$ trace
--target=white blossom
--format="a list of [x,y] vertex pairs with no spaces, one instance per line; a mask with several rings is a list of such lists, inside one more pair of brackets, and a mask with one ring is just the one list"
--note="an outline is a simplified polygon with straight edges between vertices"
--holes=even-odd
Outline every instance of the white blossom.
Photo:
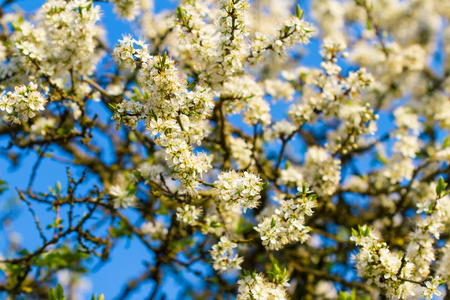
[[121,186],[117,185],[110,187],[109,192],[113,200],[114,206],[114,208],[121,208],[134,207],[136,203],[136,199],[135,195],[130,193],[127,189]]
[[316,197],[306,195],[310,192],[306,185],[305,191],[299,187],[299,197],[295,199],[283,200],[279,201],[280,206],[270,217],[264,217],[255,229],[260,234],[263,245],[269,250],[278,250],[282,248],[287,244],[299,241],[303,243],[309,238],[309,234],[310,228],[304,225],[305,218],[313,214],[312,208],[317,207]]
[[137,16],[139,14],[140,10],[140,0],[113,0],[114,4],[114,9],[112,10],[120,16],[129,20],[131,20]]
[[150,221],[143,224],[142,223],[141,229],[144,234],[148,235],[151,239],[155,240],[159,240],[164,239],[167,235],[168,234],[168,230],[164,225],[163,223],[157,221],[151,222]]
[[214,182],[215,189],[214,191],[218,203],[227,209],[243,208],[244,212],[248,209],[256,208],[259,204],[260,194],[262,190],[262,180],[256,175],[248,172],[238,173],[232,170],[233,171],[225,172],[219,175],[218,180]]
[[8,122],[11,121],[15,123],[20,123],[20,120],[27,122],[29,118],[33,118],[36,114],[36,112],[41,111],[45,109],[44,105],[47,101],[43,95],[37,90],[38,86],[31,81],[28,86],[23,85],[15,87],[14,91],[11,91],[7,93],[2,93],[0,97],[0,110],[7,112],[3,117],[3,119]]
[[319,188],[317,193],[320,195],[332,195],[336,189],[341,177],[340,170],[340,161],[337,159],[333,159],[329,153],[325,149],[317,147],[312,147],[307,150],[306,157],[304,167],[304,173],[305,177],[308,182],[315,182]]
[[237,244],[230,241],[226,236],[222,236],[219,242],[213,246],[210,252],[211,257],[214,261],[213,266],[214,269],[220,272],[229,272],[235,269],[241,269],[240,265],[243,261],[243,258],[238,256],[233,249],[237,248]]
[[193,205],[185,204],[184,206],[180,207],[178,207],[176,211],[177,211],[176,216],[178,221],[182,223],[182,224],[191,225],[191,226],[196,225],[197,221],[202,214],[202,209],[197,207]]
[[259,300],[269,299],[280,300],[287,300],[288,296],[284,287],[290,285],[285,282],[281,283],[271,282],[264,276],[256,273],[251,274],[246,276],[238,281],[238,293],[237,300],[248,300],[252,299]]

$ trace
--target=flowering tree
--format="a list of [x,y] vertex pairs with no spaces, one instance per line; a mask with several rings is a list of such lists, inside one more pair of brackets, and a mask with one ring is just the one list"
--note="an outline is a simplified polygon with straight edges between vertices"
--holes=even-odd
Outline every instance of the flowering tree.
[[[19,165],[25,154],[34,151],[39,155],[31,170],[27,187],[15,186],[2,172],[1,193],[11,187],[29,211],[42,243],[29,251],[9,238],[0,262],[0,294],[13,299],[73,299],[75,291],[56,286],[56,274],[68,270],[73,278],[90,271],[87,260],[107,261],[120,240],[135,239],[145,246],[147,269],[127,282],[117,299],[128,298],[141,284],[154,283],[149,299],[159,299],[166,270],[192,273],[208,287],[200,291],[185,284],[184,293],[196,299],[388,299],[416,299],[444,295],[450,300],[450,198],[446,192],[450,154],[450,140],[446,138],[450,125],[450,1],[429,0],[316,0],[306,12],[292,0],[183,0],[174,11],[154,12],[152,0],[49,0],[34,14],[6,10],[15,0],[5,0],[0,10],[0,39],[1,135],[8,137],[7,155]],[[112,2],[116,14],[134,24],[136,35],[125,35],[110,49],[101,22],[100,2]],[[67,177],[48,189],[33,184],[41,167],[48,159],[67,165]],[[4,229],[12,213],[4,208],[1,218]],[[51,218],[39,216],[43,206],[50,212]],[[310,60],[314,55],[322,60],[311,68]]]

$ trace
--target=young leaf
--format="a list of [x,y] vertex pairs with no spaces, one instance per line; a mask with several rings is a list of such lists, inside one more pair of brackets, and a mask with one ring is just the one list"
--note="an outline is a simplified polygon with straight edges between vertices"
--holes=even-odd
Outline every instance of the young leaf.
[[65,300],[64,291],[62,286],[60,285],[62,284],[58,284],[55,291],[55,295],[57,300]]
[[48,295],[48,300],[56,300],[55,293],[52,287],[51,289],[50,287]]
[[167,52],[164,52],[161,63],[161,67],[164,68],[165,66],[165,65],[167,58]]
[[184,16],[182,8],[179,6],[178,6],[176,10],[178,19],[183,20]]
[[444,149],[448,147],[449,145],[450,147],[450,138],[448,137],[446,137],[443,143],[442,148]]
[[164,205],[161,205],[160,209],[157,211],[155,212],[158,214],[164,215],[168,215],[169,213],[167,209]]
[[300,5],[298,4],[297,3],[296,12],[296,16],[300,19],[301,19],[304,13],[304,10],[300,9]]
[[436,193],[438,198],[440,198],[442,197],[442,193],[446,187],[447,185],[447,184],[442,177],[440,177],[438,183],[436,187]]

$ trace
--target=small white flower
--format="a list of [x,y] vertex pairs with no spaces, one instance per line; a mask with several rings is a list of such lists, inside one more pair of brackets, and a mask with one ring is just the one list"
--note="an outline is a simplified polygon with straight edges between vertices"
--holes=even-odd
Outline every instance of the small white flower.
[[136,199],[135,195],[131,195],[126,189],[120,186],[116,185],[115,186],[111,186],[109,190],[109,194],[112,196],[114,204],[114,208],[121,208],[134,207],[135,204],[137,199]]
[[195,225],[197,220],[198,220],[202,213],[202,209],[198,208],[193,205],[185,204],[184,207],[178,207],[177,210],[176,216],[178,221],[184,224],[191,225]]

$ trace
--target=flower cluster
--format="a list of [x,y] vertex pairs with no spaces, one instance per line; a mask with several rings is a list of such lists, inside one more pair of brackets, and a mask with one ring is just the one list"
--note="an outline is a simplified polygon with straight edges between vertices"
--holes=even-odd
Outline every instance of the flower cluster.
[[388,57],[387,65],[393,74],[400,74],[403,70],[418,71],[422,70],[425,64],[425,52],[421,46],[417,45],[412,45],[406,48],[402,49],[399,45],[395,43],[391,45],[389,50],[391,54]]
[[136,198],[134,194],[134,190],[129,188],[130,187],[125,188],[121,186],[117,185],[110,187],[109,192],[113,200],[114,206],[116,208],[121,208],[134,207],[136,203]]
[[214,182],[216,199],[220,205],[226,209],[235,210],[243,208],[244,212],[248,209],[256,208],[259,204],[260,194],[263,188],[263,181],[255,174],[250,173],[246,171],[241,173],[232,170],[218,175],[218,180]]
[[137,173],[144,179],[147,184],[151,182],[151,181],[155,182],[159,182],[161,181],[161,177],[166,171],[166,170],[162,165],[158,164],[151,164],[147,162],[142,164],[136,169]]
[[234,252],[233,249],[237,248],[237,244],[229,240],[226,236],[222,236],[219,242],[213,246],[210,252],[211,257],[214,261],[213,266],[214,269],[220,272],[229,272],[235,269],[241,269],[240,265],[243,261],[243,258],[238,256],[237,254],[233,255]]
[[242,42],[247,34],[248,18],[248,9],[249,7],[248,0],[221,0],[219,5],[220,11],[215,25],[219,33],[220,31],[221,37],[218,45],[218,61],[217,74],[224,79],[231,76],[240,71],[244,68],[243,62],[243,58],[246,53],[245,43]]
[[447,285],[450,284],[450,244],[448,241],[445,246],[441,249],[441,254],[440,258],[437,263],[438,266],[437,273],[438,274],[443,277]]
[[269,49],[280,55],[284,55],[286,50],[300,43],[303,44],[307,44],[311,37],[312,25],[302,19],[303,11],[298,9],[297,16],[290,16],[288,19],[284,20],[278,30],[278,34],[274,36],[267,36],[257,32],[255,35],[255,39],[251,47],[250,52],[249,61],[253,63],[260,61],[263,54]]
[[149,236],[152,240],[159,241],[163,240],[167,235],[168,234],[168,230],[164,225],[164,224],[155,220],[154,222],[145,222],[141,227],[141,231],[145,234]]
[[[436,185],[432,184],[428,187],[423,187],[418,184],[417,189],[422,190],[422,194],[414,199],[418,206],[416,221],[417,226],[415,230],[409,234],[409,242],[406,248],[406,256],[408,260],[414,263],[415,267],[413,274],[416,280],[421,280],[429,276],[431,264],[435,261],[435,255],[434,242],[439,238],[450,218],[450,212],[448,208],[450,201],[449,196],[436,195]],[[423,214],[427,215],[424,218]]]
[[251,76],[237,76],[228,78],[223,84],[221,96],[223,100],[226,111],[230,114],[240,113],[242,110],[246,109],[242,114],[244,118],[244,122],[250,125],[254,125],[260,123],[265,126],[270,124],[271,119],[269,103],[264,98],[265,95],[263,86],[259,83]]
[[360,251],[356,256],[356,266],[358,270],[358,274],[366,279],[368,283],[378,286],[385,292],[387,296],[396,297],[400,299],[416,296],[418,292],[427,299],[431,299],[434,294],[439,296],[441,294],[437,287],[442,284],[440,277],[438,276],[429,281],[424,281],[420,282],[415,280],[414,273],[417,265],[410,261],[408,256],[404,256],[401,252],[397,253],[390,251],[386,243],[380,242],[369,227],[365,225],[359,227],[358,231],[353,229],[353,233],[351,240],[361,247]]
[[286,138],[293,134],[294,132],[297,128],[292,123],[287,120],[281,120],[281,121],[273,123],[271,127],[266,131],[265,132],[265,138],[268,140],[273,140],[277,138]]
[[311,216],[313,213],[312,208],[317,206],[316,197],[318,196],[310,191],[304,182],[302,186],[298,188],[299,193],[297,194],[298,198],[285,200],[280,200],[280,207],[276,209],[274,214],[269,217],[264,217],[262,221],[255,229],[260,234],[263,245],[269,250],[278,250],[287,244],[300,241],[302,243],[306,241],[309,237],[308,233],[311,229],[304,225],[306,216]]
[[247,168],[251,165],[252,159],[251,157],[252,155],[251,147],[244,139],[237,137],[230,136],[230,145],[232,158],[236,161],[236,164],[239,169],[243,169]]
[[278,29],[278,26],[274,26],[274,24],[278,24],[292,15],[292,12],[295,4],[295,0],[263,0],[258,2],[256,7],[253,3],[250,10],[250,34],[259,33],[269,35],[273,35],[277,33]]
[[130,20],[134,19],[140,12],[141,6],[140,8],[140,4],[141,0],[113,0],[114,4],[114,6],[113,11],[119,15],[119,16],[127,19]]
[[248,33],[247,27],[248,23],[248,0],[219,0],[217,9],[211,9],[208,7],[209,1],[202,0],[195,3],[188,1],[180,6],[177,10],[178,23],[175,29],[179,36],[181,41],[181,45],[177,45],[177,49],[186,60],[193,62],[188,66],[199,72],[199,78],[203,81],[211,84],[217,86],[229,77],[243,70],[248,46],[244,41]]
[[[11,80],[25,73],[29,76],[33,75],[44,76],[52,79],[52,83],[62,86],[66,83],[63,77],[69,76],[70,72],[80,75],[88,75],[92,73],[98,60],[99,56],[95,53],[95,49],[98,44],[96,38],[100,32],[95,24],[100,18],[100,7],[95,5],[89,0],[72,1],[54,0],[49,0],[42,7],[37,16],[38,21],[37,25],[19,18],[13,22],[13,26],[17,29],[14,33],[14,51],[18,54],[13,63],[3,70],[2,75],[15,74]],[[81,84],[80,89],[84,88]]]
[[286,79],[293,82],[299,77],[301,81],[305,83],[302,89],[302,99],[290,107],[289,118],[297,127],[309,122],[316,122],[321,119],[326,120],[337,118],[340,123],[338,128],[328,133],[328,142],[325,147],[333,153],[347,154],[358,148],[358,140],[362,135],[373,134],[376,130],[376,121],[378,117],[371,108],[370,104],[362,101],[362,93],[374,83],[373,77],[363,68],[349,73],[347,78],[340,76],[341,69],[337,62],[338,55],[345,57],[346,53],[338,54],[347,46],[343,43],[329,39],[325,39],[321,52],[323,59],[321,66],[323,71],[315,69],[309,70],[301,67],[291,73],[287,72],[283,74]]
[[7,122],[11,121],[18,124],[22,121],[27,122],[29,118],[33,118],[36,114],[37,111],[41,111],[45,109],[44,107],[46,100],[44,96],[37,90],[38,86],[31,81],[28,86],[24,85],[15,87],[14,91],[9,92],[0,96],[0,110],[7,112],[2,118]]
[[307,150],[304,167],[304,173],[305,177],[308,182],[314,182],[314,184],[320,187],[318,194],[320,195],[327,196],[332,195],[335,191],[339,183],[341,176],[340,172],[341,164],[340,160],[333,158],[325,149],[318,147],[311,147]]
[[197,221],[202,214],[202,209],[197,207],[193,205],[185,204],[184,206],[180,207],[177,208],[176,216],[178,221],[183,224],[192,226],[197,224]]
[[290,285],[287,282],[287,278],[282,280],[281,282],[277,282],[277,280],[271,281],[267,279],[264,275],[255,272],[243,276],[243,278],[238,281],[238,293],[237,300],[263,300],[267,299],[282,300],[287,300],[288,296],[286,292],[285,287]]
[[426,289],[422,292],[422,296],[423,296],[427,299],[432,299],[434,295],[439,296],[443,296],[443,294],[438,289],[438,287],[442,285],[442,280],[440,276],[436,276],[436,277],[429,281],[426,281],[425,284]]
[[386,243],[379,242],[377,238],[369,227],[365,225],[358,228],[358,231],[353,229],[353,233],[351,240],[361,247],[360,251],[356,257],[356,265],[359,275],[367,279],[368,283],[376,285],[386,291],[386,295],[400,298],[404,298],[415,295],[413,283],[399,280],[399,277],[409,279],[414,268],[414,264],[410,262],[402,263],[405,258],[399,253],[395,253],[390,251]]
[[136,67],[135,59],[139,65],[138,81],[141,85],[143,92],[132,97],[131,101],[124,100],[115,109],[116,113],[113,117],[116,122],[118,128],[120,128],[120,121],[134,129],[137,125],[138,120],[145,120],[147,129],[151,132],[157,145],[165,148],[166,158],[174,172],[174,178],[180,180],[185,190],[191,194],[195,193],[199,184],[198,177],[210,168],[210,162],[212,158],[204,153],[193,153],[192,144],[200,144],[205,130],[204,121],[209,115],[213,106],[213,100],[208,88],[198,86],[193,90],[189,90],[187,79],[181,75],[175,66],[174,61],[166,56],[150,56],[148,46],[143,41],[135,40],[130,37],[124,37],[114,51],[116,56],[123,64],[132,69]]
[[278,184],[282,184],[289,185],[296,187],[301,186],[304,181],[304,178],[302,174],[302,170],[300,167],[292,165],[288,162],[286,169],[280,171],[280,175],[278,179]]
[[208,22],[207,19],[216,20],[218,17],[218,10],[209,9],[207,0],[201,1],[187,1],[181,4],[177,9],[177,22],[173,28],[177,37],[176,45],[173,46],[175,52],[179,53],[179,56],[183,58],[181,61],[182,64],[189,62],[187,67],[195,71],[201,82],[217,82],[221,80],[221,76],[216,74],[218,66],[215,65],[219,56],[218,51],[220,50],[218,46],[220,42],[220,36],[214,22]]
[[54,130],[55,128],[56,119],[52,118],[46,118],[42,117],[34,121],[33,125],[31,126],[31,130],[33,133],[35,137],[40,136],[45,136],[50,132]]
[[391,183],[399,182],[404,178],[411,178],[414,168],[413,160],[416,156],[416,154],[419,150],[420,144],[418,137],[421,127],[421,125],[418,119],[418,115],[413,112],[409,109],[405,107],[400,107],[394,111],[395,121],[398,128],[391,133],[397,140],[394,146],[394,151],[395,155],[391,156],[390,163],[383,171],[383,176],[389,179]]

